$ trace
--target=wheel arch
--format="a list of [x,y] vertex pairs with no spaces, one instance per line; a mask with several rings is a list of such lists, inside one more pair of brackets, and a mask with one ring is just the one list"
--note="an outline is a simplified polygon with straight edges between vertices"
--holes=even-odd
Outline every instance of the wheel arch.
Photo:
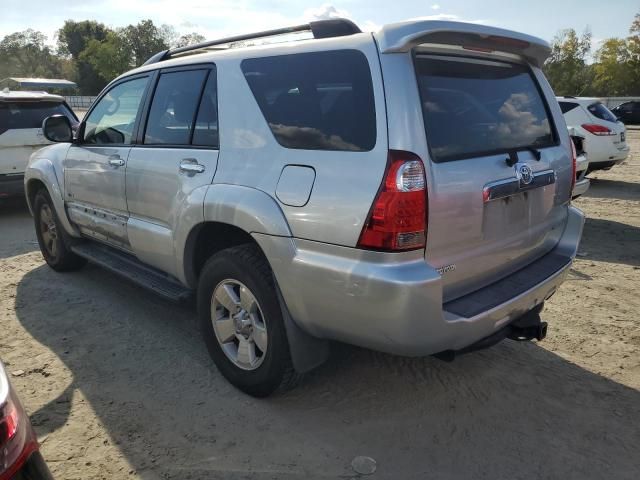
[[33,201],[38,191],[42,188],[46,189],[50,196],[57,215],[67,234],[74,237],[79,237],[80,235],[70,222],[66,214],[62,188],[55,168],[52,162],[45,158],[37,158],[31,160],[25,173],[25,192],[29,210],[33,215]]

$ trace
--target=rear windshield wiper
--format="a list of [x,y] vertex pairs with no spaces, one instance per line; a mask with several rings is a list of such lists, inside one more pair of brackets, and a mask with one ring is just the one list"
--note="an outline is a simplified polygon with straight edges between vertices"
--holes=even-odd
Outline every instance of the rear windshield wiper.
[[505,160],[508,166],[514,166],[518,161],[518,151],[525,150],[531,152],[536,160],[539,161],[541,160],[541,151],[531,146],[527,147],[523,147],[522,149],[514,150],[509,151],[509,156]]

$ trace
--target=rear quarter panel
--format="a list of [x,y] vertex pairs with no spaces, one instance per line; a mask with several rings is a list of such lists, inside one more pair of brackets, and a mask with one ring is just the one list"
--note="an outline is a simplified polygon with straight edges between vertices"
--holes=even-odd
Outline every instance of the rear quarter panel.
[[[375,147],[370,152],[356,152],[290,149],[281,146],[274,137],[244,77],[241,67],[242,58],[222,58],[216,61],[218,72],[220,131],[221,144],[218,169],[213,184],[222,183],[244,185],[264,191],[277,201],[290,226],[293,236],[346,246],[355,246],[382,179],[386,165],[388,149],[384,92],[377,49],[370,33],[353,36],[294,43],[266,51],[248,50],[244,58],[249,58],[332,50],[355,49],[365,53],[372,75],[375,100],[377,134]],[[300,206],[285,205],[275,194],[283,169],[288,165],[311,167],[315,172],[315,179],[308,201]]]

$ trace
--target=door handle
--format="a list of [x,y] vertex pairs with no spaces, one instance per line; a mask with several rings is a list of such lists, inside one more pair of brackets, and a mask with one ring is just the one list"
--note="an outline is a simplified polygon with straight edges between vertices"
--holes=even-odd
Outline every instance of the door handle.
[[120,156],[116,154],[117,155],[111,155],[109,158],[108,162],[110,166],[116,167],[120,167],[125,165],[125,161],[124,160],[120,158]]
[[187,158],[182,160],[180,164],[180,171],[193,174],[198,173],[203,173],[205,170],[205,166],[198,163],[196,159],[191,158]]

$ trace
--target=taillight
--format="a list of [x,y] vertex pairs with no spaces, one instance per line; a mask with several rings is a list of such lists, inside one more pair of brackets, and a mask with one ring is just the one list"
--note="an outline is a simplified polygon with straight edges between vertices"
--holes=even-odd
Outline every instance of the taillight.
[[573,140],[570,137],[570,141],[572,156],[572,177],[571,190],[570,190],[572,193],[575,186],[576,181],[577,165],[577,151]]
[[582,128],[583,128],[592,134],[598,136],[612,136],[617,134],[608,128],[608,127],[596,124],[582,124]]
[[424,248],[426,240],[427,204],[425,175],[423,163],[420,158],[414,154],[406,151],[390,150],[389,155],[389,160],[383,183],[375,199],[368,218],[364,226],[357,247],[369,249],[389,251],[400,251]]
[[1,364],[0,365],[0,480],[7,480],[13,477],[16,473],[28,459],[31,454],[38,449],[37,441],[27,416],[11,387]]

